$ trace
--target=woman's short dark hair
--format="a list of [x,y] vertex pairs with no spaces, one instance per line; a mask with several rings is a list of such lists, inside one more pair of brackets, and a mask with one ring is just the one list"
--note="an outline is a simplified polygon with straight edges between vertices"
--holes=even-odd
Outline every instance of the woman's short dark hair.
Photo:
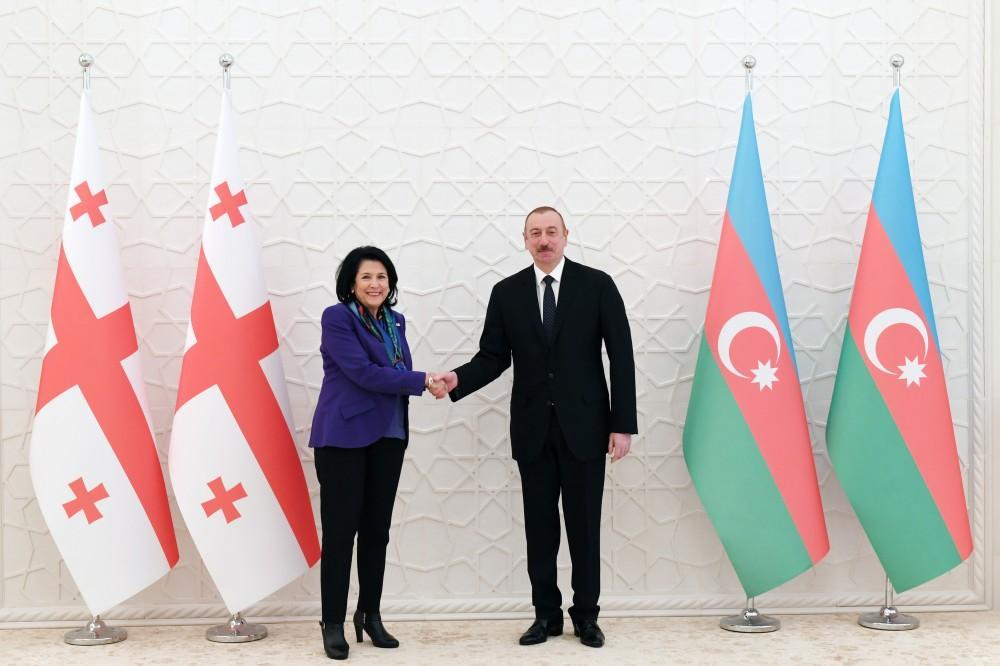
[[347,303],[354,300],[353,288],[361,263],[366,260],[378,261],[385,267],[389,283],[389,291],[384,304],[390,307],[396,306],[397,286],[398,278],[396,270],[392,262],[384,251],[374,246],[363,246],[352,249],[342,261],[336,272],[336,295],[340,302]]

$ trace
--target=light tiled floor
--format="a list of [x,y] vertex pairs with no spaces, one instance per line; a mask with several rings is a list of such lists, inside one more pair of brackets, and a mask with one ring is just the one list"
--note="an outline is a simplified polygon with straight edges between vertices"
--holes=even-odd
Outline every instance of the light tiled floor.
[[[397,650],[377,650],[368,642],[352,645],[349,663],[446,665],[501,664],[777,664],[1000,664],[1000,612],[921,614],[922,627],[911,632],[879,632],[858,628],[855,615],[783,616],[783,629],[773,634],[741,635],[719,630],[716,618],[602,618],[601,623],[608,638],[607,646],[598,650],[584,647],[569,633],[538,646],[520,647],[515,641],[528,622],[521,620],[486,621],[386,622],[403,645]],[[205,626],[129,627],[129,639],[107,647],[71,647],[62,642],[63,629],[21,629],[0,631],[0,664],[68,666],[72,664],[144,664],[193,666],[223,664],[326,664],[317,623],[270,623],[268,639],[243,645],[212,644],[203,638]]]

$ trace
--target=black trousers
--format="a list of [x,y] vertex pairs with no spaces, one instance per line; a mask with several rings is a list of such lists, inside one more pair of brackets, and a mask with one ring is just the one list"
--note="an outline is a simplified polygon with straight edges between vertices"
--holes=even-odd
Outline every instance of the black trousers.
[[570,617],[579,622],[585,619],[596,619],[600,609],[598,603],[600,591],[600,526],[606,459],[602,456],[593,460],[580,461],[569,449],[553,412],[543,452],[533,460],[517,461],[521,477],[527,550],[527,565],[536,617],[562,620],[562,598],[557,583],[557,557],[560,541],[560,528],[558,504],[561,492],[564,517],[572,565],[573,606],[569,610]]
[[313,450],[319,486],[322,533],[321,578],[322,616],[324,623],[341,623],[345,621],[353,548],[357,534],[359,594],[358,609],[368,612],[379,612],[392,512],[402,466],[405,444],[403,440],[383,437],[367,447],[357,448],[320,447]]

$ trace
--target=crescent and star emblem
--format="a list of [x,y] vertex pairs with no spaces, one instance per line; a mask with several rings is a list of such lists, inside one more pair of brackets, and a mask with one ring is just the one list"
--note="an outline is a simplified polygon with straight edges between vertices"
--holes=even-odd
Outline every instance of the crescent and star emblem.
[[[895,371],[887,369],[878,357],[877,352],[877,344],[880,337],[885,330],[894,325],[900,324],[912,327],[920,334],[923,342],[923,358],[926,358],[929,347],[928,331],[922,319],[913,311],[903,308],[889,308],[880,312],[870,321],[865,330],[863,341],[865,354],[871,363],[881,372],[896,375]],[[918,355],[911,359],[904,355],[904,365],[897,366],[900,372],[897,376],[900,380],[906,381],[907,388],[914,384],[920,387],[920,379],[927,377],[923,370],[927,365],[917,362],[922,358]]]
[[[760,390],[773,389],[773,384],[778,381],[777,374],[777,366],[781,351],[781,338],[776,325],[770,318],[760,312],[750,311],[745,311],[732,316],[722,327],[719,334],[717,345],[718,355],[727,371],[743,379],[750,379],[751,383],[757,384]],[[733,341],[737,335],[743,331],[752,328],[761,329],[770,335],[775,345],[775,352],[774,367],[769,358],[766,362],[757,360],[757,368],[752,368],[748,371],[753,374],[753,379],[742,373],[733,365],[730,352]]]

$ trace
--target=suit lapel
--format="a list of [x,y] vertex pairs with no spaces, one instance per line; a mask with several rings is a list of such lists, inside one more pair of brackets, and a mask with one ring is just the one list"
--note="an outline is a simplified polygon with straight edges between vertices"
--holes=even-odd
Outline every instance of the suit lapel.
[[577,267],[575,263],[566,258],[559,286],[559,291],[553,335],[553,342],[557,339],[563,324],[572,308],[572,304],[582,287],[576,271]]

